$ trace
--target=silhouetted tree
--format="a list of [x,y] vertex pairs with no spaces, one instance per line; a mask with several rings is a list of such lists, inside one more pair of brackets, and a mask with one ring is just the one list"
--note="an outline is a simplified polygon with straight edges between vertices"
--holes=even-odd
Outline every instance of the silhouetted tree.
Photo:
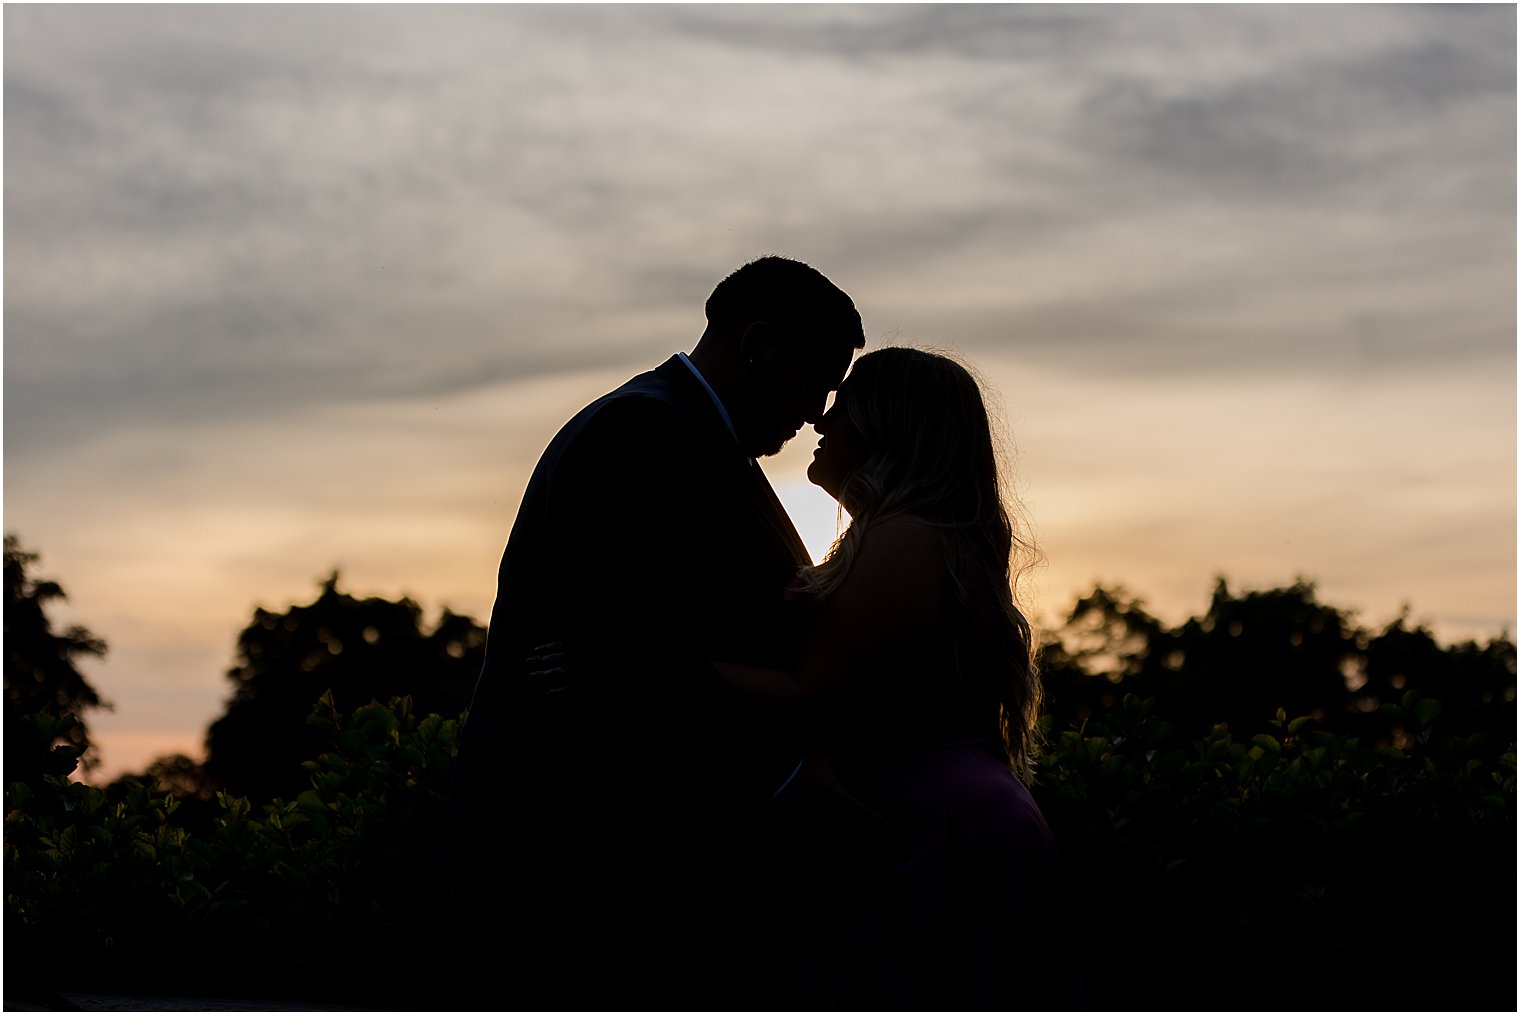
[[1441,647],[1427,628],[1410,625],[1406,611],[1368,642],[1362,663],[1350,679],[1353,714],[1358,718],[1351,728],[1403,746],[1420,732],[1405,716],[1391,722],[1385,717],[1390,705],[1396,705],[1411,692],[1440,700],[1442,724],[1503,742],[1515,738],[1516,646],[1506,635],[1483,644],[1468,640],[1448,647]]
[[1143,603],[1122,587],[1106,588],[1099,586],[1090,594],[1077,600],[1059,634],[1041,647],[1040,669],[1046,692],[1045,707],[1053,730],[1076,729],[1089,719],[1114,707],[1125,693],[1134,693],[1134,685],[1125,686],[1126,679],[1137,677],[1161,651],[1171,632],[1144,609]]
[[1316,601],[1313,585],[1299,580],[1289,587],[1233,594],[1222,577],[1216,583],[1209,608],[1202,618],[1188,619],[1169,639],[1165,656],[1144,669],[1145,680],[1134,688],[1138,693],[1171,702],[1170,716],[1190,733],[1200,734],[1216,723],[1224,723],[1237,734],[1259,732],[1280,707],[1292,716],[1312,715],[1318,723],[1333,727],[1348,705],[1347,675],[1354,669],[1364,645],[1341,611]]
[[1220,577],[1206,612],[1172,629],[1148,613],[1141,602],[1122,589],[1098,588],[1078,601],[1057,636],[1041,652],[1053,730],[1071,729],[1114,708],[1126,694],[1153,700],[1158,714],[1174,728],[1174,740],[1185,742],[1225,723],[1236,736],[1264,732],[1279,708],[1292,717],[1310,716],[1317,728],[1360,736],[1372,744],[1400,744],[1419,734],[1419,718],[1395,707],[1411,692],[1440,701],[1446,728],[1513,739],[1517,649],[1507,637],[1443,648],[1424,627],[1410,627],[1402,616],[1376,636],[1351,622],[1349,613],[1317,601],[1313,584],[1300,580],[1290,586],[1235,594]]
[[190,800],[209,801],[214,795],[211,781],[205,773],[203,764],[182,753],[158,756],[152,761],[140,778],[156,793],[172,795],[180,801]]
[[237,663],[228,673],[235,687],[225,713],[208,728],[205,773],[222,788],[258,799],[299,794],[308,785],[303,765],[326,747],[323,733],[306,722],[321,694],[330,690],[337,708],[344,710],[409,694],[418,713],[457,717],[468,705],[484,654],[486,629],[468,617],[444,610],[436,626],[424,629],[420,607],[410,599],[356,598],[338,590],[338,574],[331,575],[314,602],[277,613],[258,608],[238,640]]
[[31,780],[42,774],[66,774],[73,770],[75,757],[86,771],[98,764],[83,715],[93,709],[110,709],[74,664],[79,657],[103,657],[107,644],[82,626],[71,626],[60,632],[54,631],[46,612],[49,604],[67,598],[58,582],[29,573],[40,555],[22,548],[16,535],[8,534],[4,540],[4,688],[5,692],[4,757],[6,781]]

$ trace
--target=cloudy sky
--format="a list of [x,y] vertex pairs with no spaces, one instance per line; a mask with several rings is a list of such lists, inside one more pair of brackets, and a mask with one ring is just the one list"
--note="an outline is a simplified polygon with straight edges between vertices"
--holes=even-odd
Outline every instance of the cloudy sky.
[[[1326,600],[1379,627],[1404,607],[1448,641],[1514,630],[1516,563],[1516,9],[1511,5],[188,6],[6,5],[4,11],[4,520],[71,594],[58,620],[87,624],[112,646],[86,673],[117,711],[94,719],[109,775],[174,749],[194,753],[226,695],[235,637],[254,609],[309,601],[333,568],[349,589],[487,616],[497,561],[529,468],[556,427],[585,401],[696,340],[706,293],[730,269],[764,252],[808,260],[853,295],[871,342],[947,346],[977,366],[1001,399],[1025,504],[1047,562],[1034,578],[1035,613],[1056,620],[1095,581],[1122,583],[1172,622],[1203,609],[1217,574],[1246,589],[1310,578]],[[832,505],[802,478],[813,437],[807,432],[766,467],[817,555],[835,532]]]

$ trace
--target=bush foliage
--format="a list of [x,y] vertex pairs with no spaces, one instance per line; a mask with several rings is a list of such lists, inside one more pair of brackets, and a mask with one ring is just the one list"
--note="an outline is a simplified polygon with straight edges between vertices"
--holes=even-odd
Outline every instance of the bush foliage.
[[[247,798],[218,793],[208,810],[187,820],[180,800],[133,780],[104,790],[55,775],[7,787],[5,834],[7,973],[47,990],[60,983],[118,991],[307,998],[403,997],[421,986],[403,975],[439,932],[432,846],[441,825],[459,720],[416,715],[408,698],[367,705],[341,717],[325,695],[308,721],[326,740],[327,749],[306,764],[310,787],[294,797],[254,807]],[[365,979],[365,969],[385,970],[376,983]]]
[[[1514,646],[1506,640],[1444,649],[1403,618],[1373,636],[1314,600],[1310,586],[1233,596],[1221,582],[1209,615],[1169,629],[1124,595],[1100,589],[1081,603],[1045,658],[1053,712],[1035,790],[1067,863],[1079,953],[1093,1010],[1348,1009],[1506,1010],[1515,1008],[1515,819]],[[84,748],[70,734],[73,718],[40,712],[25,718],[39,762],[7,780],[4,858],[8,990],[71,988],[365,1002],[392,1009],[453,1007],[438,879],[446,798],[460,717],[418,709],[407,695],[343,711],[324,693],[302,725],[311,747],[298,791],[265,799],[219,790],[190,759],[161,759],[148,775],[97,788],[68,779]],[[1272,699],[1272,669],[1294,671],[1275,683],[1298,708],[1255,708]],[[1230,718],[1205,723],[1200,699]],[[502,995],[506,1008],[540,1003]]]

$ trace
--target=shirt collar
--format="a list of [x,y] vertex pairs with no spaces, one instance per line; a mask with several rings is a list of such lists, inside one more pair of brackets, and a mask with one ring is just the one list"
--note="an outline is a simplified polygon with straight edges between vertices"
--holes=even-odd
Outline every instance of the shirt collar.
[[726,426],[737,442],[737,434],[730,414],[707,380],[684,352],[677,353],[680,359],[698,380],[711,399]]

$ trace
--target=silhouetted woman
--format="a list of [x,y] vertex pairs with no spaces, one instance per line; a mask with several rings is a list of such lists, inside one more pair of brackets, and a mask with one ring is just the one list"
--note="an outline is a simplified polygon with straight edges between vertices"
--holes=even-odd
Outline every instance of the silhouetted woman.
[[776,961],[789,964],[801,1006],[843,1009],[1060,1009],[1081,1004],[1069,937],[1062,932],[1061,866],[1046,823],[1024,783],[1033,777],[1041,687],[1034,665],[1031,626],[1013,598],[1017,564],[1029,556],[1010,519],[992,429],[978,383],[964,367],[945,356],[911,348],[886,348],[860,357],[818,428],[822,437],[807,475],[848,510],[852,521],[823,562],[803,573],[793,589],[800,628],[795,666],[788,671],[718,663],[728,680],[758,696],[793,702],[809,762],[780,800],[793,814],[787,900],[796,933]]

